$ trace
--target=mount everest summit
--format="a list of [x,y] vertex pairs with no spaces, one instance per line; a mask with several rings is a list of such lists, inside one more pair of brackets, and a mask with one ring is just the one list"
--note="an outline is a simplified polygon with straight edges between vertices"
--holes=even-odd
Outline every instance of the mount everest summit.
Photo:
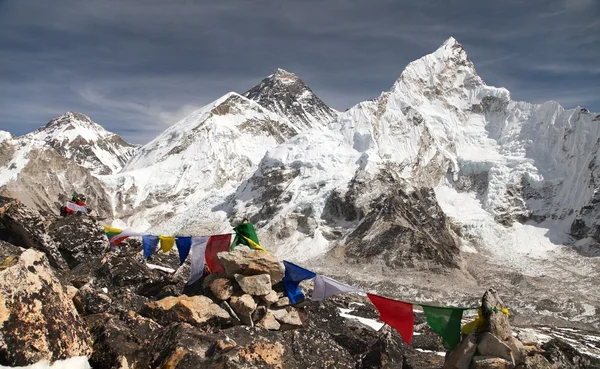
[[[600,327],[597,274],[600,250],[599,169],[600,116],[581,108],[566,110],[554,102],[540,104],[512,101],[508,90],[485,85],[462,46],[452,37],[433,53],[409,64],[389,91],[340,113],[328,107],[295,75],[280,69],[243,94],[229,93],[186,117],[141,147],[130,145],[79,113],[68,113],[34,132],[19,138],[0,131],[0,191],[44,210],[55,211],[58,194],[84,190],[101,216],[121,219],[135,230],[169,234],[224,234],[247,215],[257,227],[262,245],[281,256],[325,270],[344,279],[423,298],[442,296],[460,299],[489,282],[517,291],[512,302],[516,310],[541,312],[545,319],[564,318]],[[536,295],[535,302],[522,297]]]

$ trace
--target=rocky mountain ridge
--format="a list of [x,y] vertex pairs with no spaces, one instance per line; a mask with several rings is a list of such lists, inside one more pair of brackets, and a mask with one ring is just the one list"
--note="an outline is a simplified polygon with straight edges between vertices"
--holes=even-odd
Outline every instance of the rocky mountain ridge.
[[[0,312],[0,365],[21,366],[44,360],[54,361],[76,356],[86,356],[93,368],[232,368],[265,367],[291,368],[326,367],[432,369],[458,362],[480,362],[491,359],[480,355],[500,355],[499,364],[512,361],[519,368],[547,368],[567,366],[571,368],[594,368],[600,366],[600,359],[578,351],[568,343],[569,331],[552,331],[540,342],[530,331],[519,331],[516,338],[510,334],[511,327],[504,313],[486,308],[504,306],[494,291],[488,291],[481,302],[485,309],[486,333],[472,334],[445,359],[441,338],[429,327],[423,314],[415,312],[414,338],[409,346],[396,331],[377,323],[378,313],[363,295],[343,295],[330,297],[324,301],[310,301],[311,287],[305,283],[300,286],[308,297],[296,305],[290,304],[279,281],[283,275],[283,267],[277,258],[265,252],[240,250],[218,254],[225,273],[210,274],[191,285],[186,284],[190,271],[190,258],[181,266],[175,252],[154,254],[147,263],[141,259],[142,251],[139,240],[131,239],[124,242],[117,253],[108,252],[109,246],[101,226],[94,218],[79,216],[60,218],[45,216],[15,200],[0,197],[0,298],[3,308]],[[499,344],[491,339],[494,346],[484,339],[487,331],[510,346]]]

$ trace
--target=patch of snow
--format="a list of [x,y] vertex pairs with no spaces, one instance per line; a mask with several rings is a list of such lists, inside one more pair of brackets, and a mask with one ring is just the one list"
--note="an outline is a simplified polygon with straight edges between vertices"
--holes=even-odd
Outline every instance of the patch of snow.
[[438,352],[430,350],[418,348],[415,348],[415,350],[416,350],[423,353],[431,353],[435,354],[439,356],[445,357],[446,356],[446,352],[442,351],[443,352]]
[[75,357],[64,360],[60,360],[56,361],[52,364],[47,360],[43,360],[37,363],[26,366],[12,367],[0,365],[0,368],[25,369],[87,369],[91,368],[88,361],[87,357],[83,356],[78,356],[80,357]]
[[153,264],[147,263],[146,262],[146,266],[151,269],[154,269],[163,271],[169,273],[174,273],[175,271],[174,269]]
[[339,308],[340,310],[340,316],[344,317],[344,318],[356,320],[370,327],[376,331],[378,331],[383,327],[384,323],[379,322],[373,319],[371,319],[355,316],[348,313],[354,311],[351,309],[345,309]]

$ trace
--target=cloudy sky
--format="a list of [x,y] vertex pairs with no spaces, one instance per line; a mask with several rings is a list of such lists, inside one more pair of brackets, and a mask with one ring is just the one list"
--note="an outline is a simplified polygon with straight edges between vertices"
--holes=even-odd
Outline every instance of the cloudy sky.
[[567,107],[584,106],[600,113],[600,0],[529,0],[525,1],[423,0],[125,0],[0,0],[0,129],[19,135],[29,132],[68,110],[83,112],[108,129],[135,143],[144,143],[194,109],[212,101],[229,91],[244,92],[279,67],[297,74],[328,104],[340,111],[388,90],[409,62],[433,51],[452,35],[463,45],[487,84],[509,88],[514,99],[536,102],[555,100]]

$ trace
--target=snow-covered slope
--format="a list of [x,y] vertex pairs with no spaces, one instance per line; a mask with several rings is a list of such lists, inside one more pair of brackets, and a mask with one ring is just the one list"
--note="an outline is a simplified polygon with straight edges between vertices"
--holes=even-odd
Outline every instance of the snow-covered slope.
[[141,148],[119,175],[103,177],[105,181],[116,189],[114,200],[115,209],[123,215],[132,215],[130,221],[139,228],[151,225],[175,232],[191,229],[193,221],[199,227],[211,227],[213,217],[220,219],[216,227],[224,227],[223,215],[216,210],[226,197],[235,191],[235,187],[254,171],[267,150],[281,144],[298,133],[298,128],[286,119],[264,108],[255,102],[235,93],[230,93],[194,112],[162,133],[158,137]]
[[301,129],[304,130],[314,127],[321,127],[334,120],[337,116],[337,112],[329,107],[315,95],[309,87],[299,78],[294,74],[278,68],[275,72],[264,79],[256,86],[244,93],[244,96],[255,101],[264,107],[288,119]]

